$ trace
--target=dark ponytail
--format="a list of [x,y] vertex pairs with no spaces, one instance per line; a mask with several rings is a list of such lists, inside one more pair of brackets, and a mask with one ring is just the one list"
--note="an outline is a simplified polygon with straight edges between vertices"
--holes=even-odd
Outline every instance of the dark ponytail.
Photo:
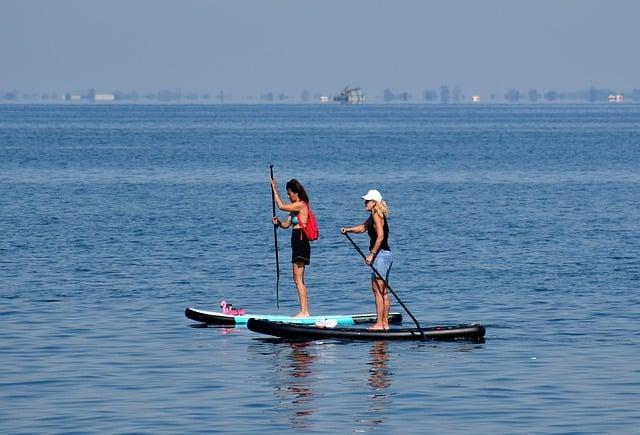
[[301,183],[297,180],[296,179],[292,179],[286,183],[286,190],[290,190],[294,193],[298,194],[299,199],[309,204],[309,200],[306,192],[304,188]]

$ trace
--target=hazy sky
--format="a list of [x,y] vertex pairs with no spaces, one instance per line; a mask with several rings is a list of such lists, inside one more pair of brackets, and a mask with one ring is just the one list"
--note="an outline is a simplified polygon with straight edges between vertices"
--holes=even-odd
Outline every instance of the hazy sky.
[[458,85],[467,93],[501,91],[514,87],[524,91],[530,88],[572,90],[593,85],[621,90],[640,88],[640,1],[542,0],[347,1],[292,1],[242,0],[219,1],[157,0],[60,0],[54,1],[0,0],[0,90],[76,92],[94,88],[98,91],[180,89],[184,91],[225,91],[247,95],[270,91],[299,95],[303,89],[333,93],[345,85],[360,86],[373,95],[388,86],[395,91],[437,89],[441,84]]

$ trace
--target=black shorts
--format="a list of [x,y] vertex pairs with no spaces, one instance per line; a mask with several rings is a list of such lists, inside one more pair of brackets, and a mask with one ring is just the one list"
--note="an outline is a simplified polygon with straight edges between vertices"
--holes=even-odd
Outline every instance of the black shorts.
[[298,262],[298,261],[302,262],[306,265],[310,265],[310,258],[311,250],[310,243],[307,238],[306,235],[302,229],[293,229],[292,232],[291,242],[292,252],[292,263]]

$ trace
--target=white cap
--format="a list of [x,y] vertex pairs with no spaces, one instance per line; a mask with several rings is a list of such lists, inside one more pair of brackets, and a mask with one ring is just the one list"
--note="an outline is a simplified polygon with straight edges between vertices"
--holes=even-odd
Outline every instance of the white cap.
[[378,202],[382,201],[382,196],[378,190],[373,189],[368,191],[366,195],[362,196],[362,199],[367,200],[373,200]]

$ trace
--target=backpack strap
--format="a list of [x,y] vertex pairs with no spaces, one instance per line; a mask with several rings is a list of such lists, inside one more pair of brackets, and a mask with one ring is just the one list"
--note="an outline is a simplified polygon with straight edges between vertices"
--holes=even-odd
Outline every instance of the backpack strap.
[[[298,213],[298,222],[302,230],[300,234],[300,240],[303,240],[303,231],[306,235],[306,229],[305,231],[306,225],[302,223],[302,219],[301,218],[300,213]],[[305,201],[305,203],[307,210],[308,215],[307,216],[307,223],[308,225],[309,217],[309,207],[307,203]]]

